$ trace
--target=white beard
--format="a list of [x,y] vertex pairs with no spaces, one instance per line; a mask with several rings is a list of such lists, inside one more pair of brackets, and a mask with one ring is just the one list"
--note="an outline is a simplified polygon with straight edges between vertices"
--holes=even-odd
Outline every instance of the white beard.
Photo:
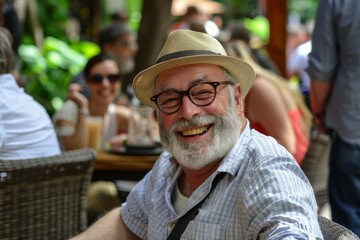
[[[164,131],[162,127],[160,127],[160,135],[164,148],[174,156],[181,165],[191,169],[200,169],[209,164],[215,161],[221,160],[231,149],[234,145],[239,137],[242,126],[242,122],[236,110],[235,104],[235,100],[231,100],[229,108],[223,115],[217,116],[208,115],[196,117],[188,121],[180,121],[175,123],[168,131]],[[180,129],[192,128],[198,126],[212,124],[213,122],[213,137],[207,141],[195,142],[190,144],[181,142],[176,132]]]
[[119,65],[120,71],[122,74],[126,74],[130,73],[134,70],[135,64],[135,60],[132,58],[124,58],[119,60]]

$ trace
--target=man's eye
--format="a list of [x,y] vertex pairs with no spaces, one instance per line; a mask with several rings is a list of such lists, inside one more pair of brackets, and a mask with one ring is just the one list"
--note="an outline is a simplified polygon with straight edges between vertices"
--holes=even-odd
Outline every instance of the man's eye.
[[179,98],[178,97],[174,98],[176,97],[168,97],[170,98],[165,98],[161,100],[160,105],[166,107],[170,107],[178,105],[179,101]]
[[212,98],[214,95],[214,91],[208,90],[200,90],[202,91],[198,91],[191,94],[192,96],[192,98],[197,99],[203,99]]

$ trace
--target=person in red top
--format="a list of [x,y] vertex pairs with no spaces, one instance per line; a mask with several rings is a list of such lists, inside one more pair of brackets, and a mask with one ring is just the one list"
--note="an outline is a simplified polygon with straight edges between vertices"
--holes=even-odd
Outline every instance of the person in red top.
[[292,89],[287,81],[279,76],[263,68],[256,62],[252,56],[248,45],[241,41],[229,43],[227,49],[230,55],[239,57],[251,64],[256,73],[256,78],[252,87],[245,101],[245,114],[250,122],[251,127],[266,135],[271,136],[277,140],[282,145],[294,156],[300,166],[309,147],[309,138],[311,126],[311,115],[300,93]]

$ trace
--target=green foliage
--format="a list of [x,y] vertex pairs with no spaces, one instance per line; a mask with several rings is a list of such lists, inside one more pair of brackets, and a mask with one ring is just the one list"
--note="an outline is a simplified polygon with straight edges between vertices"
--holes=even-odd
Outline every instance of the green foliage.
[[136,31],[139,29],[140,21],[141,23],[141,18],[142,4],[143,0],[126,0],[125,3],[126,8],[128,13],[129,13],[129,27],[135,31]]
[[224,1],[219,1],[217,2],[221,2],[227,6],[226,12],[227,11],[231,18],[239,19],[245,17],[251,18],[257,15],[258,14],[253,12],[255,11],[256,13],[257,5],[257,1],[251,0],[222,0]]
[[245,18],[244,17],[243,22],[246,28],[250,30],[250,31],[261,39],[264,43],[268,42],[269,36],[269,29],[270,31],[269,23],[266,17],[260,15],[253,18]]
[[73,77],[82,70],[88,59],[99,52],[100,48],[92,42],[82,41],[71,44],[65,32],[68,19],[71,14],[71,1],[67,0],[39,0],[39,4],[37,4],[37,15],[40,25],[42,26],[45,38],[41,50],[35,46],[33,37],[30,32],[26,31],[19,49],[18,53],[21,60],[21,67],[20,71],[23,78],[25,78],[25,91],[45,107],[51,117],[55,111],[62,107],[63,103],[67,96],[68,85]]
[[300,16],[302,22],[307,22],[307,21],[315,19],[317,8],[318,8],[319,0],[304,0],[300,1],[296,0],[288,0],[288,10],[289,14],[295,14],[299,16]]
[[[226,16],[231,19],[253,18],[259,15],[263,14],[258,7],[258,1],[250,0],[217,0],[215,1],[220,2],[227,6],[226,11]],[[290,14],[299,16],[303,22],[314,19],[316,14],[317,8],[320,0],[287,0],[288,9],[288,13]],[[273,0],[271,2],[275,2],[277,1]],[[270,2],[270,1],[264,1],[265,2]]]
[[[88,42],[80,42],[75,45],[75,48],[65,42],[52,37],[48,37],[44,40],[43,51],[42,51],[33,45],[21,45],[19,49],[19,55],[22,61],[22,66],[21,73],[26,79],[27,83],[25,87],[26,92],[32,96],[41,104],[46,108],[50,116],[62,106],[64,101],[66,98],[68,85],[73,77],[82,70],[88,58],[100,51],[99,47],[96,44]],[[80,46],[86,46],[85,48]]]
[[70,0],[40,0],[41,4],[37,4],[37,8],[39,21],[43,29],[45,36],[51,36],[62,40],[66,40],[66,36],[64,33],[65,26],[68,18],[71,14],[70,13]]

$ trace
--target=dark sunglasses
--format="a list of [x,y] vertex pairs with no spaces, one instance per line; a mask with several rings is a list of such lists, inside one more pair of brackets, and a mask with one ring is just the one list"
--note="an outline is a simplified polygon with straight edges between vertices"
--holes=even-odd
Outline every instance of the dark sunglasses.
[[91,75],[88,81],[91,83],[100,84],[103,82],[104,78],[106,78],[108,79],[110,83],[114,83],[121,80],[122,78],[123,77],[119,74],[110,74],[106,76],[105,76],[98,74],[93,74],[95,75]]

